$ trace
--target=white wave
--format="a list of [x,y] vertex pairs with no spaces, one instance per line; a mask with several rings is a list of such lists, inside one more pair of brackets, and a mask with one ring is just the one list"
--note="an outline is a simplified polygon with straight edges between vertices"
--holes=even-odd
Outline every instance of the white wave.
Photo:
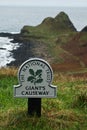
[[4,67],[5,66],[12,61],[16,60],[13,58],[13,55],[11,51],[17,49],[19,47],[19,43],[14,43],[10,42],[14,39],[10,39],[7,37],[0,37],[0,67]]
[[11,32],[11,34],[19,34],[21,32]]

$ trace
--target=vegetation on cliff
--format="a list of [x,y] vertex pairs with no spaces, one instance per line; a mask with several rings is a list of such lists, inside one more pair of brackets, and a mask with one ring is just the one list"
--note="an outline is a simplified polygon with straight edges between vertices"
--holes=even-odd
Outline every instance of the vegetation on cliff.
[[34,27],[28,26],[24,26],[22,30],[21,31],[22,34],[26,34],[37,33],[41,33],[45,35],[45,32],[47,34],[48,33],[49,34],[51,33],[54,34],[52,33],[57,34],[55,33],[59,34],[57,33],[63,33],[69,31],[69,32],[73,31],[77,31],[76,30],[74,26],[70,20],[68,16],[68,15],[63,12],[60,12],[55,18],[49,17],[44,19],[40,25]]

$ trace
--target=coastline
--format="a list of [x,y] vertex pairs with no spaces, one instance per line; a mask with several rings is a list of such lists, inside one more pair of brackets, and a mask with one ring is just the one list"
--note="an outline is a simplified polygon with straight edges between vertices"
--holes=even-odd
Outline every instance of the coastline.
[[[86,45],[86,33],[87,27],[80,32],[77,31],[72,22],[69,18],[67,14],[63,12],[61,12],[54,18],[49,17],[44,19],[40,25],[33,27],[35,26],[30,26],[26,25],[21,29],[20,33],[15,34],[5,33],[0,33],[0,35],[4,37],[8,37],[14,39],[11,41],[14,45],[18,42],[19,46],[16,50],[11,50],[12,55],[13,53],[13,58],[16,60],[6,65],[9,66],[14,66],[18,67],[19,66],[24,62],[30,58],[36,57],[41,58],[48,61],[49,63],[54,65],[54,69],[61,70],[61,69],[65,71],[68,70],[73,70],[86,67],[87,62],[86,62],[85,58],[87,54],[85,53],[87,48]],[[84,41],[81,40],[83,39]],[[78,41],[78,45],[77,43]]]
[[4,37],[0,36],[0,69],[2,67],[6,67],[7,65],[8,64],[12,61],[16,60],[13,58],[13,53],[10,51],[15,50],[19,47],[19,45],[18,43],[15,43],[15,44],[11,42],[13,39],[12,37]]
[[[36,57],[46,59],[47,57],[46,47],[45,47],[44,43],[43,43],[40,41],[38,41],[34,38],[30,38],[26,39],[26,38],[24,39],[23,35],[21,33],[17,34],[5,33],[0,33],[0,37],[7,37],[13,39],[11,42],[15,46],[16,43],[18,43],[19,47],[10,51],[14,60],[13,60],[9,63],[6,64],[6,66],[13,66],[18,67],[24,62],[30,58]],[[49,54],[48,55],[49,57]]]
[[[13,57],[15,60],[8,64],[6,65],[9,66],[13,66],[17,67],[21,65],[23,62],[31,57],[35,57],[34,56],[32,49],[34,46],[33,42],[31,41],[24,43],[19,43],[20,46],[18,46],[20,47],[15,50],[11,51],[13,55]],[[14,44],[15,44],[15,43],[14,42]]]
[[0,37],[8,38],[9,39],[13,39],[10,41],[10,45],[11,43],[14,44],[14,48],[15,46],[18,42],[18,47],[15,49],[9,51],[10,55],[11,53],[12,61],[10,59],[10,62],[7,62],[6,65],[0,67],[13,66],[18,67],[24,62],[30,58],[36,57],[45,59],[46,60],[51,61],[51,57],[49,53],[48,55],[47,47],[42,41],[36,40],[38,39],[34,37],[34,36],[26,38],[22,33],[9,33],[1,32],[0,35]]

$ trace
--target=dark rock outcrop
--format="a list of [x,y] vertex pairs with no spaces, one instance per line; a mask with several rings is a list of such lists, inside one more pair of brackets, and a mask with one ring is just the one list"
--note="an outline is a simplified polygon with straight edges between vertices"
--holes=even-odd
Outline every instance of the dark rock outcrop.
[[13,34],[9,33],[7,33],[1,32],[0,35],[0,37],[9,37],[9,38],[13,37]]
[[46,47],[43,43],[38,41],[38,42],[34,40],[27,40],[29,41],[24,41],[24,43],[20,43],[20,47],[16,50],[14,50],[12,51],[13,55],[13,56],[16,60],[11,62],[11,63],[7,65],[9,66],[17,66],[17,67],[21,65],[22,63],[30,58],[37,57],[42,58],[46,60],[49,59],[50,61],[50,56],[47,51],[46,48]]
[[[32,49],[34,46],[34,44],[31,40],[30,42],[22,43],[21,42],[20,46],[17,50],[13,50],[12,52],[13,54],[13,58],[17,60],[13,61],[9,64],[7,65],[10,66],[17,66],[17,67],[21,65],[24,61],[28,60],[30,57],[34,57],[34,55]],[[15,42],[16,42],[16,41],[15,40]],[[14,42],[14,44],[15,44],[15,43]]]
[[80,31],[83,32],[87,32],[87,26],[85,27]]

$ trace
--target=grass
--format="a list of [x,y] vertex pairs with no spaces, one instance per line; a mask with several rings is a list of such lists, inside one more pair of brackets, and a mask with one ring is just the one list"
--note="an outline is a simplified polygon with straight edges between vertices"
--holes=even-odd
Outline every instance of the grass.
[[[27,113],[27,99],[15,98],[13,96],[13,86],[14,84],[18,84],[17,75],[16,77],[17,71],[17,70],[13,68],[13,69],[8,68],[4,68],[0,70],[0,130],[87,130],[87,80],[86,78],[82,78],[70,76],[62,74],[54,74],[54,79],[53,84],[57,86],[58,86],[57,90],[57,98],[53,99],[42,99],[42,116],[39,118],[35,116],[34,117],[30,117]],[[5,73],[6,71],[6,75]]]

